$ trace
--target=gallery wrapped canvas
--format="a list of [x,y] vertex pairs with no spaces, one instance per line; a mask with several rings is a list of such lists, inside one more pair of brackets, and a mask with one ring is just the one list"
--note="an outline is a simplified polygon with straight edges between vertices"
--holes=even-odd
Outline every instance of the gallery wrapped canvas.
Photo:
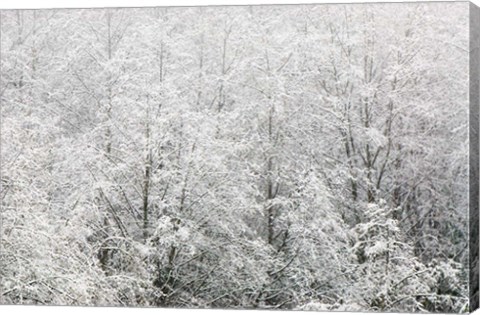
[[478,308],[479,77],[480,10],[468,2],[333,4],[22,10],[0,10],[1,183],[0,304],[297,310],[466,313]]

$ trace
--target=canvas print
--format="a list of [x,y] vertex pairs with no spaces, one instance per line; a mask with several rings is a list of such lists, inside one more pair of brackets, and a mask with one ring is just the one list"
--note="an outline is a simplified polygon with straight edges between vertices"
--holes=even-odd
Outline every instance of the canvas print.
[[338,311],[466,313],[478,307],[478,124],[480,11],[468,2],[337,4],[18,10],[0,10],[1,183],[0,304]]

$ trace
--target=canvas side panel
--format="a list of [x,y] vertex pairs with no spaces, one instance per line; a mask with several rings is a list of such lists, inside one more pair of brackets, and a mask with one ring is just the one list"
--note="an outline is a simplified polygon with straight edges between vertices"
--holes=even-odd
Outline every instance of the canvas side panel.
[[470,205],[469,209],[470,253],[470,311],[472,312],[479,307],[479,247],[479,150],[479,83],[480,73],[479,69],[480,63],[480,53],[479,49],[480,39],[480,9],[474,5],[470,4],[470,95],[470,119],[469,123],[470,127],[469,131],[470,159]]
[[[0,151],[0,193],[4,192],[3,181],[3,174],[2,167],[3,169],[2,146],[2,133],[3,121],[2,117],[3,93],[4,89],[3,82],[2,69],[3,61],[2,57],[3,45],[2,27],[3,17],[3,12],[4,11],[0,10],[0,90]],[[0,270],[3,270],[3,257],[4,259],[3,250],[2,238],[3,234],[3,214],[2,203],[0,199]],[[4,304],[3,293],[3,284],[2,282],[3,278],[0,273],[0,305]]]

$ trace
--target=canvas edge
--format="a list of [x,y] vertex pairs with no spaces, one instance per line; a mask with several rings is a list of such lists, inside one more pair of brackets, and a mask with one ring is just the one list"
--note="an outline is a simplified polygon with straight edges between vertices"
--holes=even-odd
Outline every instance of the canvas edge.
[[479,207],[479,139],[479,105],[480,95],[479,91],[480,67],[480,8],[470,2],[469,9],[469,53],[469,101],[470,105],[469,122],[469,219],[469,311],[472,312],[479,308]]
[[[0,91],[0,191],[3,191],[3,157],[2,155],[3,151],[2,140],[1,142],[2,137],[1,137],[3,130],[3,91]],[[2,45],[3,39],[2,33],[2,29],[3,15],[2,17],[3,10],[0,10],[0,86],[2,86],[3,80],[3,64],[2,53],[3,49]],[[0,203],[0,269],[4,268],[3,267],[2,256],[3,258],[2,252],[3,248],[2,244],[3,222],[3,209],[1,201]],[[0,275],[0,306],[5,305],[3,297],[3,279]]]

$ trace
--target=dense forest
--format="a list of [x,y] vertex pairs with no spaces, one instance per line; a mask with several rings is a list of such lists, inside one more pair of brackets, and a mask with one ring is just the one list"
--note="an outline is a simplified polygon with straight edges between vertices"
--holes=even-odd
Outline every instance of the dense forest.
[[433,3],[110,9],[0,10],[1,62],[1,183],[0,304],[100,305],[211,308],[251,308],[314,310],[468,312],[468,68],[469,64],[468,3]]

